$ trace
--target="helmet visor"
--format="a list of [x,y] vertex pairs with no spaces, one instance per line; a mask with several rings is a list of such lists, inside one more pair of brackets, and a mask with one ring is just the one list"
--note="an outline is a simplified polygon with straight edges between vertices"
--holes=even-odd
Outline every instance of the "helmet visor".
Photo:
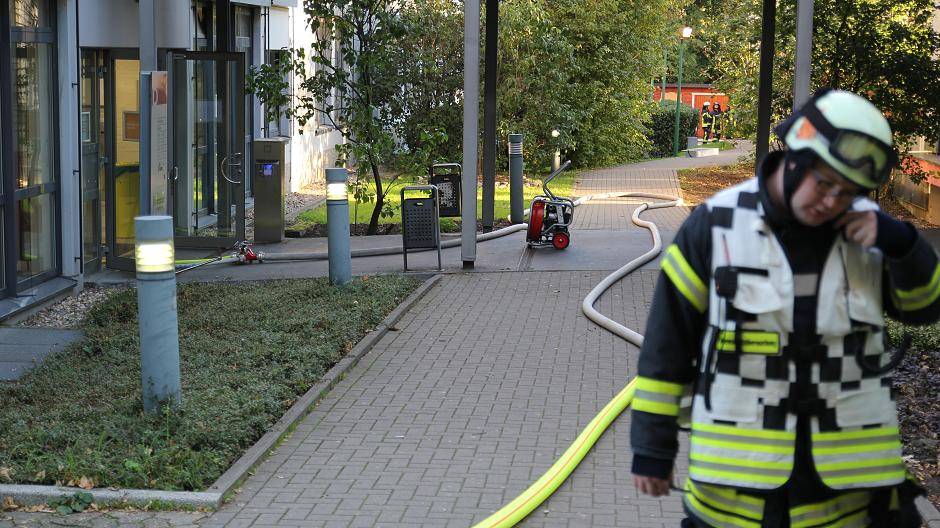
[[829,151],[837,160],[850,167],[867,172],[872,180],[880,184],[885,181],[896,164],[897,160],[896,154],[892,148],[878,139],[863,133],[851,130],[840,130],[834,139],[830,144]]

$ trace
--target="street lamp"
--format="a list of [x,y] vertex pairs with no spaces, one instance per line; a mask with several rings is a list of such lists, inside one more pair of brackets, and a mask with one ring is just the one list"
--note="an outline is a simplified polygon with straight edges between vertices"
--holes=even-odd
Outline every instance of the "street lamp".
[[681,29],[680,39],[679,60],[678,66],[677,81],[676,108],[675,115],[674,138],[674,156],[678,156],[679,152],[679,139],[681,92],[685,41],[691,37],[692,33],[692,27],[686,26]]
[[136,267],[143,406],[146,412],[157,412],[163,404],[178,405],[181,399],[178,325],[173,228],[172,218],[168,216],[141,216],[135,218],[135,263]]
[[347,193],[347,170],[343,168],[326,168],[327,192],[328,256],[329,268],[329,279],[331,284],[341,286],[351,282],[351,262],[349,216],[349,209]]

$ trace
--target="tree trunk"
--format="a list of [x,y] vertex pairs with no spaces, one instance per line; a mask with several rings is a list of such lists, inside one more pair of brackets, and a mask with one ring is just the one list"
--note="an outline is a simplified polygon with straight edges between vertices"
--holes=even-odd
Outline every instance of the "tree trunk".
[[375,235],[377,232],[379,219],[384,203],[385,196],[384,196],[381,178],[378,166],[375,162],[370,159],[370,165],[371,165],[376,192],[376,197],[375,206],[370,221],[367,233],[369,235]]

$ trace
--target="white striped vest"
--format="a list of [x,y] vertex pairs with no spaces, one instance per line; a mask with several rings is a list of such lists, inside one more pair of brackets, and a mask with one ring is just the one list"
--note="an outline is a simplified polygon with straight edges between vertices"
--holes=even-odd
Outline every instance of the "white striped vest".
[[[717,194],[706,202],[710,212],[712,241],[708,307],[709,327],[703,340],[698,388],[693,400],[690,477],[697,482],[766,490],[778,488],[788,480],[793,468],[797,412],[811,412],[812,455],[817,472],[828,487],[839,490],[897,485],[905,479],[895,405],[890,394],[890,377],[865,374],[855,359],[859,346],[876,366],[888,361],[883,349],[882,254],[836,237],[820,276],[794,276],[781,246],[762,215],[756,178]],[[793,329],[793,308],[796,295],[817,295],[817,330],[822,337],[822,347],[788,347],[789,336]],[[813,397],[804,398],[805,391],[794,392],[797,362],[809,362]],[[867,199],[855,201],[853,210],[874,210],[877,206]],[[736,284],[726,278],[736,275]]]

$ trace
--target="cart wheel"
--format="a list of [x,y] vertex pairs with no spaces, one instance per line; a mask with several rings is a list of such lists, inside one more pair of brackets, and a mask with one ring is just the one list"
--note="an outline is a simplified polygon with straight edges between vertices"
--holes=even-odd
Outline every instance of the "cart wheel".
[[567,248],[570,242],[570,237],[568,233],[564,232],[558,232],[553,234],[552,240],[552,244],[556,250],[561,250]]

